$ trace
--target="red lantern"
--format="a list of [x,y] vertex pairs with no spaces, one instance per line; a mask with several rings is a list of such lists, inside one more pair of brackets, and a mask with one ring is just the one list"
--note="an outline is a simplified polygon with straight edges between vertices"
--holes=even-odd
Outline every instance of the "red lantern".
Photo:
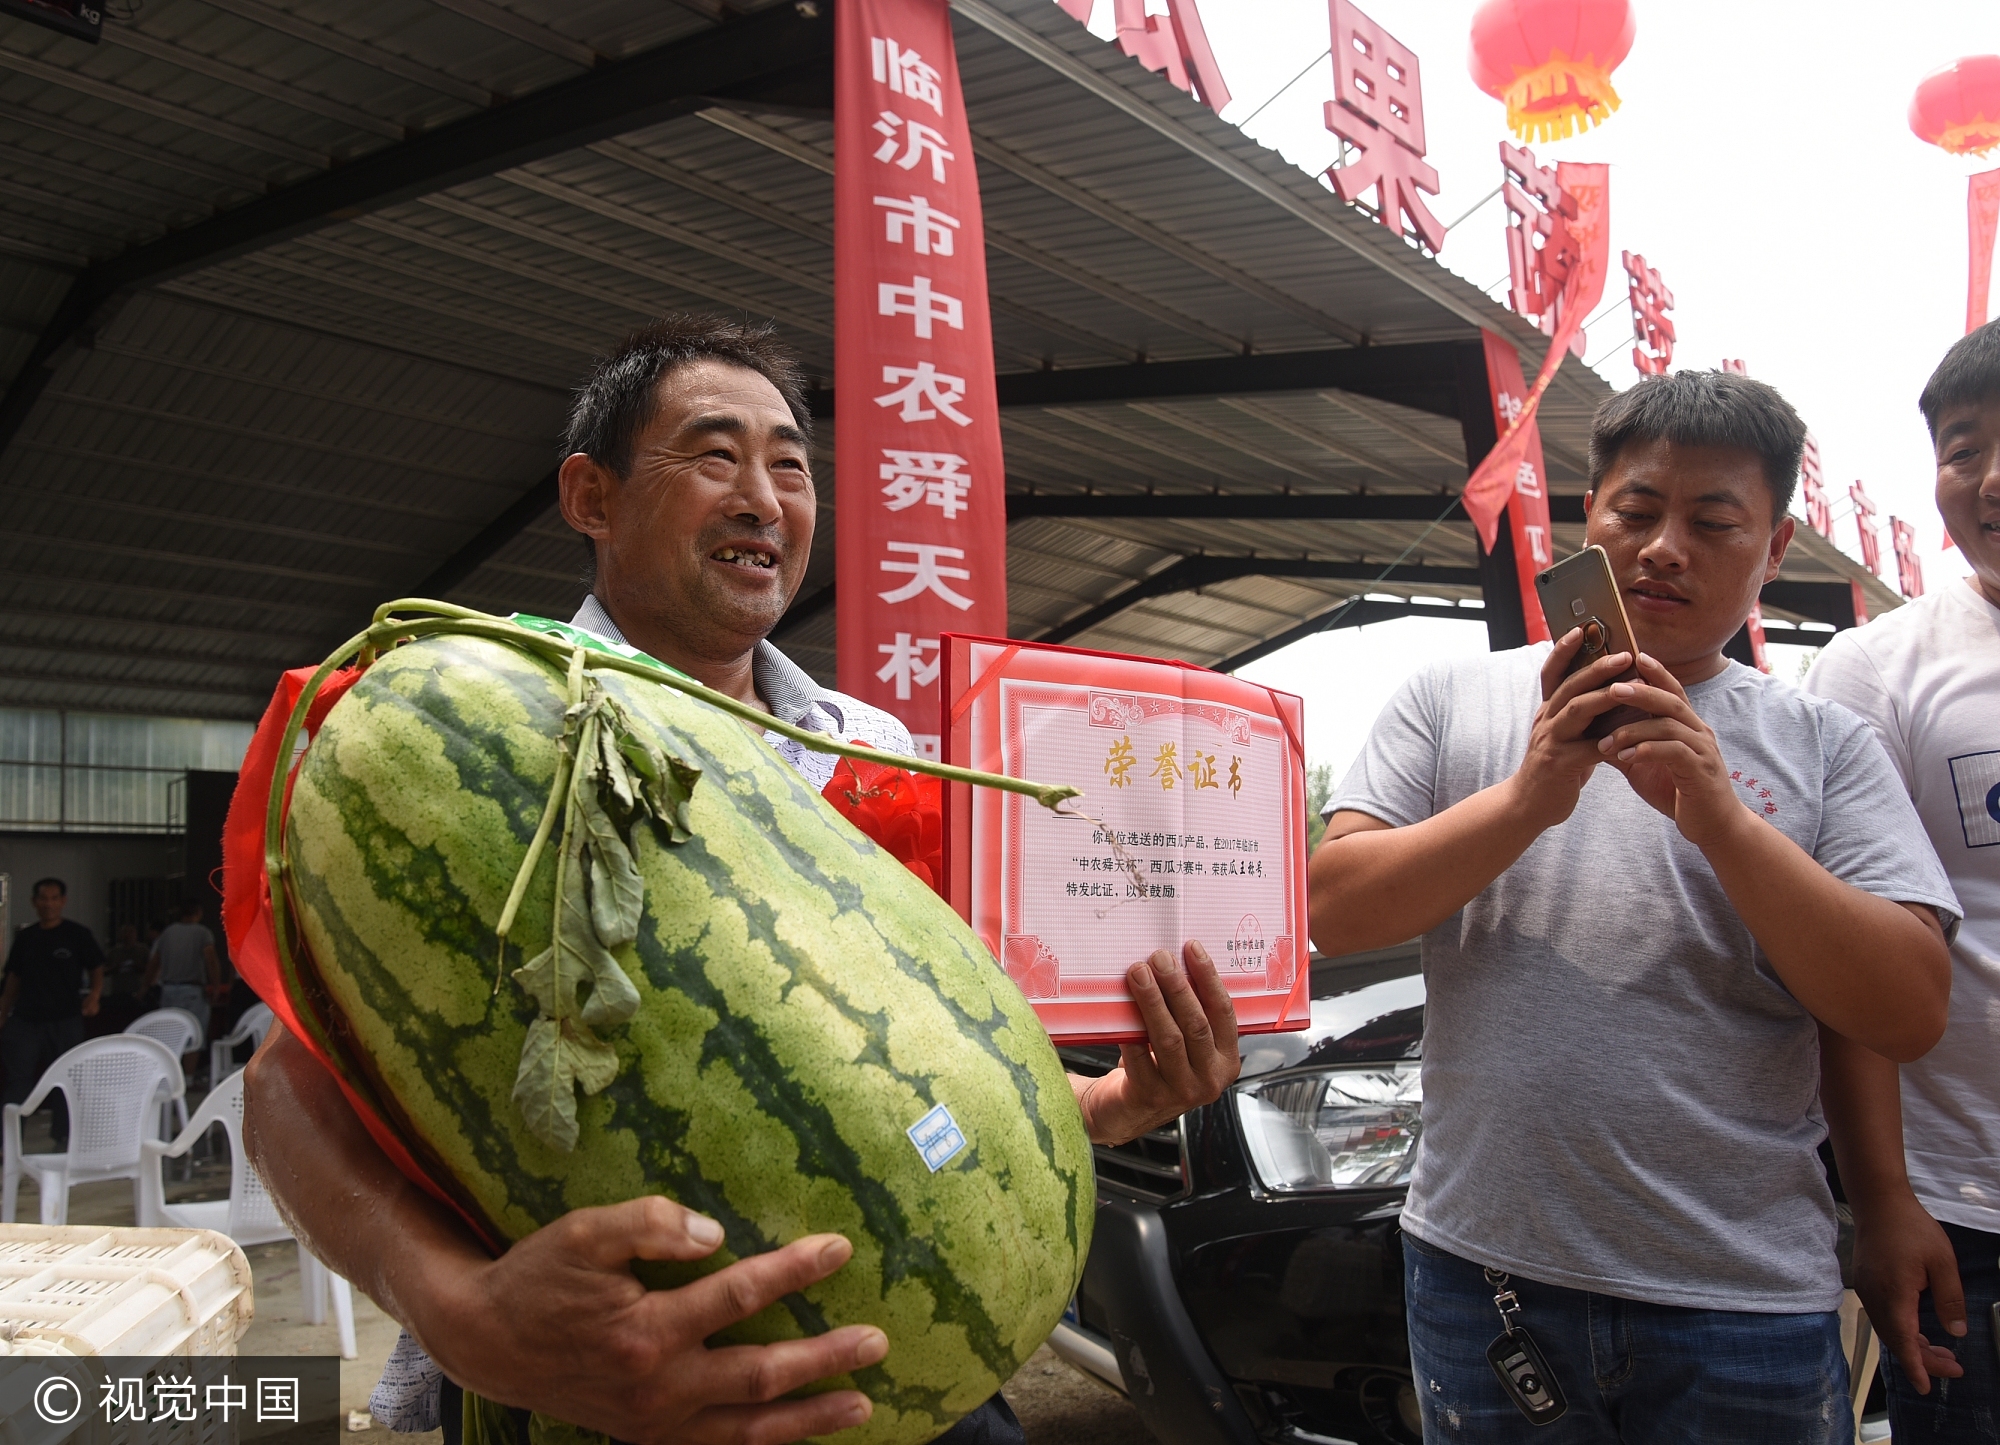
[[1962,58],[1928,74],[1918,85],[1907,114],[1910,127],[1918,137],[1953,154],[1982,155],[2000,145],[2000,55],[1981,55]]
[[1485,0],[1472,19],[1469,65],[1478,87],[1507,104],[1507,125],[1520,140],[1546,143],[1602,123],[1621,103],[1609,77],[1630,51],[1637,26],[1629,0]]

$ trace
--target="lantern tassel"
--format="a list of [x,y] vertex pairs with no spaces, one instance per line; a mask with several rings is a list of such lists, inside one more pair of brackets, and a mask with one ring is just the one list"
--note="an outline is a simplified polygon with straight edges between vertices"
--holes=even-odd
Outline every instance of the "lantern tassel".
[[1604,122],[1622,103],[1607,73],[1590,59],[1572,60],[1558,49],[1544,64],[1518,73],[1504,92],[1508,126],[1520,141],[1542,144],[1574,135]]

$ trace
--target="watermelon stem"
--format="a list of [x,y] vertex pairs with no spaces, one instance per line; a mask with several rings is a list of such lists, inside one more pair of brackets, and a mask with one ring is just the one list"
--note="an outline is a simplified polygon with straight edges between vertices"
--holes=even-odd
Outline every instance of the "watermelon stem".
[[[506,943],[529,883],[553,829],[556,817],[562,812],[575,754],[565,740],[559,751],[554,781],[538,826],[512,886],[496,929],[499,952],[493,994],[497,997],[503,980]],[[580,649],[571,659],[567,683],[567,702],[572,708],[583,700],[584,664]]]
[[[310,708],[331,675],[358,659],[364,667],[380,654],[406,641],[440,633],[485,637],[543,657],[569,670],[572,678],[572,700],[580,696],[580,675],[591,669],[620,672],[682,692],[739,719],[825,754],[879,763],[883,752],[862,745],[847,743],[788,724],[640,654],[628,658],[474,610],[434,600],[402,598],[378,606],[369,627],[346,641],[324,661],[300,694],[279,741],[279,776],[274,778],[265,818],[265,859],[279,967],[289,986],[296,981],[284,848],[284,823],[298,740]],[[897,766],[944,780],[1021,794],[1062,815],[1064,801],[1083,795],[1076,787],[1046,784],[939,763],[916,757],[898,757]],[[557,784],[503,914],[500,950],[504,970],[505,937],[541,848],[545,847],[566,793],[566,774],[574,759],[566,755],[559,761]],[[307,1012],[300,1021],[318,1036],[317,1021]],[[331,1050],[331,1040],[319,1036],[320,1047]]]
[[[701,700],[741,720],[794,741],[811,750],[866,761],[882,761],[882,750],[839,740],[789,724],[649,658],[638,660],[580,645],[561,636],[523,627],[509,620],[444,603],[420,599],[400,599],[377,608],[376,623],[364,637],[378,645],[440,633],[479,635],[542,655],[561,665],[580,653],[589,669],[619,672],[668,687]],[[896,766],[949,781],[1025,795],[1054,812],[1065,800],[1083,795],[1076,787],[1041,783],[910,757],[897,757]],[[397,618],[394,614],[414,611],[434,614],[426,619]]]

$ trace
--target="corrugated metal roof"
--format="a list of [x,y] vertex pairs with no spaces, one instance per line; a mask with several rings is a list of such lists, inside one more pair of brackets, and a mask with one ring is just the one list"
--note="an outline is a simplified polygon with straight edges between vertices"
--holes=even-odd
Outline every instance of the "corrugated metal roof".
[[[662,309],[715,308],[777,320],[816,377],[832,375],[832,131],[823,110],[747,101],[718,105],[452,184],[417,186],[141,288],[74,334],[0,462],[0,702],[252,717],[280,667],[315,660],[383,599],[409,593],[549,473],[569,390],[596,352]],[[996,354],[1003,373],[1473,340],[1484,324],[1539,357],[1539,333],[1041,0],[960,0],[955,26],[985,206]],[[716,0],[154,0],[95,47],[0,18],[0,374],[19,374],[79,270],[362,156],[383,156],[454,123],[714,29]],[[1343,390],[1308,389],[1010,407],[1002,413],[1010,494],[1399,494],[1447,501],[1465,479],[1464,439],[1455,418]],[[1466,523],[1037,518],[1010,527],[1011,631],[1027,637],[1067,623],[1191,554],[1470,569],[1478,558]],[[1358,592],[1470,599],[1472,587],[1355,576],[1245,576],[1146,599],[1078,635],[1080,643],[1212,662],[1235,655]],[[483,561],[450,594],[470,606],[566,615],[580,598],[581,547],[551,510]],[[1605,383],[1567,364],[1542,411],[1553,492],[1580,493],[1588,415]],[[831,680],[834,612],[806,607],[781,636],[801,662]],[[820,439],[821,522],[802,598],[832,583],[832,423]],[[1847,581],[1858,569],[1816,538],[1804,539],[1786,576]]]

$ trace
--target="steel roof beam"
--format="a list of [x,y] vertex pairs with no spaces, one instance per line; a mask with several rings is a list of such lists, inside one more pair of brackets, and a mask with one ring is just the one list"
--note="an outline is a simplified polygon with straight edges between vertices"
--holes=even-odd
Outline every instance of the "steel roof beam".
[[[159,168],[176,170],[242,194],[255,194],[264,189],[262,179],[125,137],[74,123],[68,118],[38,112],[7,102],[0,102],[0,117],[71,141],[78,141],[137,159]],[[213,209],[206,198],[184,198],[190,203]]]
[[[124,689],[163,693],[238,698],[251,704],[246,716],[256,716],[266,704],[267,693],[262,690],[253,692],[240,688],[213,687],[177,681],[161,681],[134,679],[113,679],[42,670],[28,670],[10,666],[0,673],[0,697],[6,696],[9,685],[22,682],[69,687],[99,693]],[[280,670],[275,668],[272,673],[274,683]],[[147,710],[132,706],[133,711]]]
[[1491,305],[1467,284],[1404,244],[1386,244],[1371,233],[1380,228],[1354,222],[1321,193],[1311,201],[1291,189],[1296,170],[1282,177],[1270,175],[1227,151],[1192,125],[1169,115],[1112,78],[983,0],[951,0],[953,11],[1092,94],[1360,258],[1382,269],[1395,279],[1473,327],[1491,327],[1496,319],[1484,308]]
[[[1024,239],[1007,234],[988,218],[983,225],[987,247],[1055,276],[1112,303],[1215,346],[1231,355],[1243,352],[1247,342],[1056,255]],[[701,112],[702,118],[741,137],[828,175],[833,174],[833,158],[769,126],[718,108]]]
[[[1242,521],[1469,522],[1455,495],[1355,493],[1277,494],[1152,493],[1115,495],[1008,494],[1006,502],[1009,523],[1033,517],[1065,518]],[[1581,524],[1585,520],[1582,496],[1549,496],[1552,522]]]
[[1450,607],[1412,602],[1398,604],[1356,596],[1345,599],[1328,612],[1320,614],[1215,664],[1217,671],[1232,672],[1302,639],[1322,632],[1339,630],[1409,617],[1424,617],[1456,621],[1485,622],[1483,609]]
[[320,170],[328,164],[328,158],[320,152],[152,96],[0,48],[0,66],[48,83],[207,134],[268,156],[277,156]]
[[102,36],[108,43],[264,97],[306,113],[332,120],[351,129],[399,142],[407,137],[406,127],[397,122],[241,68],[177,44],[153,37],[128,25],[114,26]]
[[360,41],[257,0],[205,0],[212,7],[240,17],[424,87],[483,108],[491,105],[495,99],[488,90],[364,41]]
[[685,275],[592,243],[449,196],[423,197],[423,204],[538,243],[563,254],[595,262],[626,274],[634,275],[703,300],[720,303],[752,314],[772,317],[809,334],[831,338],[831,322],[772,305],[768,300],[720,284]]
[[1364,333],[1348,324],[1129,213],[1121,207],[1059,177],[999,143],[974,132],[974,154],[1022,180],[1235,287],[1349,343],[1361,343]]
[[[1102,367],[1085,367],[1001,373],[996,379],[997,398],[1002,409],[1249,395],[1276,392],[1312,392],[1332,388],[1459,421],[1459,396],[1456,369],[1461,351],[1483,360],[1478,342],[1428,342],[1297,352],[1264,353]],[[837,398],[830,388],[808,394],[814,416],[833,416]]]
[[414,590],[414,595],[442,598],[466,581],[475,572],[557,503],[559,495],[558,474],[552,470],[442,562]]
[[[826,66],[832,57],[830,13],[811,6],[781,5],[616,62],[362,156],[95,265],[76,278],[0,405],[0,450],[10,443],[69,346],[118,296],[203,269],[363,212],[375,210],[688,113],[712,98],[775,81],[804,66]],[[0,51],[0,62],[57,83],[80,86],[87,78]],[[238,141],[324,165],[318,154],[232,125]],[[143,109],[148,98],[91,81],[96,95]],[[181,124],[208,119],[167,106]]]
[[1202,555],[1183,558],[1044,632],[1036,641],[1060,643],[1112,619],[1141,601],[1247,577],[1282,577],[1369,581],[1378,583],[1478,587],[1480,577],[1476,568],[1409,565],[1386,567],[1381,564],[1311,559],[1220,557]]
[[1421,487],[1431,485],[1430,480],[1312,426],[1296,422],[1264,404],[1243,398],[1221,398],[1221,403],[1282,433],[1302,441],[1347,463],[1359,466],[1402,483]]

